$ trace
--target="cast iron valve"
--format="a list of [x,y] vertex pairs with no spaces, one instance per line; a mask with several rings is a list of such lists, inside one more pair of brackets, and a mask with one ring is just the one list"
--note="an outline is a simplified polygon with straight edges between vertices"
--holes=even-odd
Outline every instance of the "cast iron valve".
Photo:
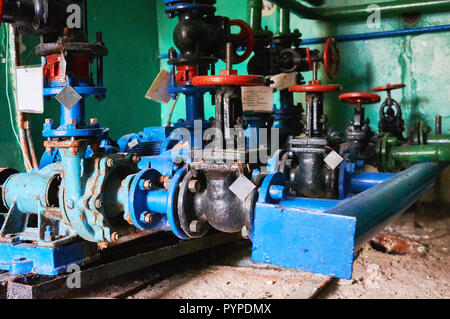
[[21,33],[37,34],[41,35],[56,34],[61,34],[64,28],[68,27],[67,22],[68,18],[75,12],[69,8],[72,5],[80,6],[85,4],[83,0],[0,0],[0,22],[13,23],[20,28]]
[[387,85],[378,87],[371,90],[374,92],[378,92],[387,91],[387,99],[383,103],[380,110],[379,134],[390,133],[399,139],[403,140],[403,133],[405,129],[405,125],[404,121],[402,117],[402,111],[401,107],[398,102],[391,97],[391,91],[394,90],[404,88],[406,84],[394,84],[396,85],[387,84]]
[[310,137],[321,137],[326,136],[326,124],[327,120],[325,115],[323,112],[323,105],[324,93],[337,92],[341,91],[342,89],[341,85],[337,84],[322,84],[320,80],[310,81],[308,85],[291,86],[289,89],[290,92],[306,92],[306,96],[307,112],[306,116],[307,120],[306,127],[306,134]]
[[370,161],[374,159],[375,146],[373,142],[374,134],[370,128],[370,120],[365,118],[365,109],[363,105],[379,103],[380,99],[380,96],[372,93],[357,92],[349,93],[342,94],[339,98],[343,103],[356,105],[353,119],[350,120],[350,125],[347,131],[347,143],[344,143],[341,148],[341,153],[348,154],[353,157],[352,160],[363,160]]

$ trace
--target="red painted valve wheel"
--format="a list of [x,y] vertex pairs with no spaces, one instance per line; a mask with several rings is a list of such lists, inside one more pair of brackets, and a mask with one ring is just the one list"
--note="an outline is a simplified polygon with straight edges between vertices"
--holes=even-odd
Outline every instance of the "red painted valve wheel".
[[341,85],[337,84],[321,84],[321,81],[310,81],[308,85],[301,85],[291,86],[289,89],[290,92],[299,92],[314,93],[337,92],[341,91],[342,89]]
[[363,105],[368,104],[374,104],[380,102],[381,99],[379,95],[371,93],[359,92],[351,92],[353,93],[348,93],[342,94],[339,98],[340,101],[347,104],[359,104]]
[[[254,49],[255,44],[255,40],[254,33],[252,29],[249,24],[242,20],[238,19],[231,19],[230,22],[231,26],[236,26],[240,27],[240,32],[237,34],[231,34],[231,41],[233,45],[234,50],[232,60],[233,64],[238,64],[243,62],[250,56]],[[244,53],[240,55],[236,53],[236,49],[240,47],[247,47]]]
[[335,38],[331,38],[326,41],[326,43],[324,49],[324,67],[325,71],[329,78],[333,79],[334,78],[339,74],[340,68],[340,54],[337,42],[333,39]]
[[404,88],[405,86],[405,84],[398,84],[390,85],[392,84],[387,84],[387,85],[374,88],[371,90],[374,92],[389,91]]
[[229,71],[223,70],[220,75],[204,76],[197,76],[192,79],[192,84],[195,86],[222,86],[226,85],[239,86],[263,86],[265,83],[265,77],[258,75],[238,75],[236,70]]

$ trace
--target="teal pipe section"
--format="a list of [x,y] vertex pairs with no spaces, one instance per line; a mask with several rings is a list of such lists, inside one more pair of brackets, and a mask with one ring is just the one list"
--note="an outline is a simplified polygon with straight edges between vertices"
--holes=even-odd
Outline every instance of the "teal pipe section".
[[97,238],[96,233],[86,220],[85,211],[82,200],[84,193],[83,181],[85,181],[87,173],[84,171],[83,160],[85,156],[86,148],[85,146],[79,148],[77,153],[73,154],[71,148],[61,148],[59,149],[61,156],[63,171],[63,190],[59,197],[62,198],[63,208],[72,227],[81,238],[91,241],[100,241],[101,239]]
[[[367,19],[374,11],[368,9],[369,4],[365,4],[333,8],[311,8],[301,4],[294,0],[269,0],[272,2],[280,6],[289,6],[293,13],[305,18],[328,21],[343,21]],[[371,4],[378,6],[381,17],[390,17],[407,13],[417,13],[415,12],[426,13],[441,12],[450,10],[450,0],[419,1],[409,0],[398,0],[400,1],[380,2]]]
[[389,180],[351,198],[324,212],[326,214],[344,216],[356,218],[356,227],[355,240],[357,244],[372,236],[379,230],[386,226],[393,218],[407,210],[411,205],[422,197],[433,185],[436,179],[439,175],[443,167],[435,163],[421,163],[413,166],[397,175]]

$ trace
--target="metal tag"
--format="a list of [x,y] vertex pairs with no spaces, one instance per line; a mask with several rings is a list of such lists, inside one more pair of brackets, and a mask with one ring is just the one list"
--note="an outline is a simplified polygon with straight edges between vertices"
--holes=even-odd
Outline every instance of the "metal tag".
[[130,141],[127,145],[129,149],[132,149],[139,144],[139,141],[136,139],[132,139],[134,140]]
[[333,151],[331,153],[330,152],[326,158],[325,156],[324,162],[333,170],[339,166],[344,160],[337,152]]
[[71,110],[82,98],[82,96],[77,93],[70,85],[66,85],[55,97],[67,110]]
[[275,89],[276,91],[280,91],[288,88],[291,86],[296,85],[296,73],[284,73],[276,75],[270,77],[270,80],[274,82],[271,84],[271,88]]
[[242,175],[228,188],[237,196],[237,197],[243,201],[248,197],[248,196],[256,187],[249,179]]

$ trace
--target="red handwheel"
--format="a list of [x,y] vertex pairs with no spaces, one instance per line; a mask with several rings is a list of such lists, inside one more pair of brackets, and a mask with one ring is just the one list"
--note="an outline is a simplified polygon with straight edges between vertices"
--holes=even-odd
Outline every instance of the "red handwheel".
[[192,84],[195,86],[222,86],[226,85],[239,86],[263,86],[265,83],[265,77],[258,75],[238,75],[236,70],[226,71],[228,70],[223,70],[220,75],[201,76],[197,76],[192,79]]
[[333,39],[335,38],[331,38],[326,41],[326,43],[324,49],[324,67],[325,71],[329,78],[333,79],[334,78],[339,74],[340,68],[340,54],[337,42]]
[[371,90],[374,92],[389,91],[404,88],[405,86],[405,84],[398,84],[390,85],[392,84],[387,84],[387,85],[374,88]]
[[290,92],[298,92],[315,93],[313,92],[319,93],[334,92],[338,92],[342,90],[342,89],[341,85],[337,84],[321,84],[321,81],[311,81],[306,85],[301,85],[291,86],[289,89]]
[[342,94],[339,98],[340,101],[347,104],[354,104],[359,105],[374,104],[380,102],[381,99],[379,95],[371,93],[359,92],[351,92],[353,93],[348,93]]
[[[238,19],[230,19],[231,26],[237,26],[240,28],[240,32],[237,34],[231,34],[231,40],[234,49],[232,61],[233,61],[233,64],[238,64],[243,62],[250,56],[254,49],[255,43],[255,39],[253,31],[249,24],[242,20]],[[240,47],[247,47],[244,53],[240,55],[235,50]]]

